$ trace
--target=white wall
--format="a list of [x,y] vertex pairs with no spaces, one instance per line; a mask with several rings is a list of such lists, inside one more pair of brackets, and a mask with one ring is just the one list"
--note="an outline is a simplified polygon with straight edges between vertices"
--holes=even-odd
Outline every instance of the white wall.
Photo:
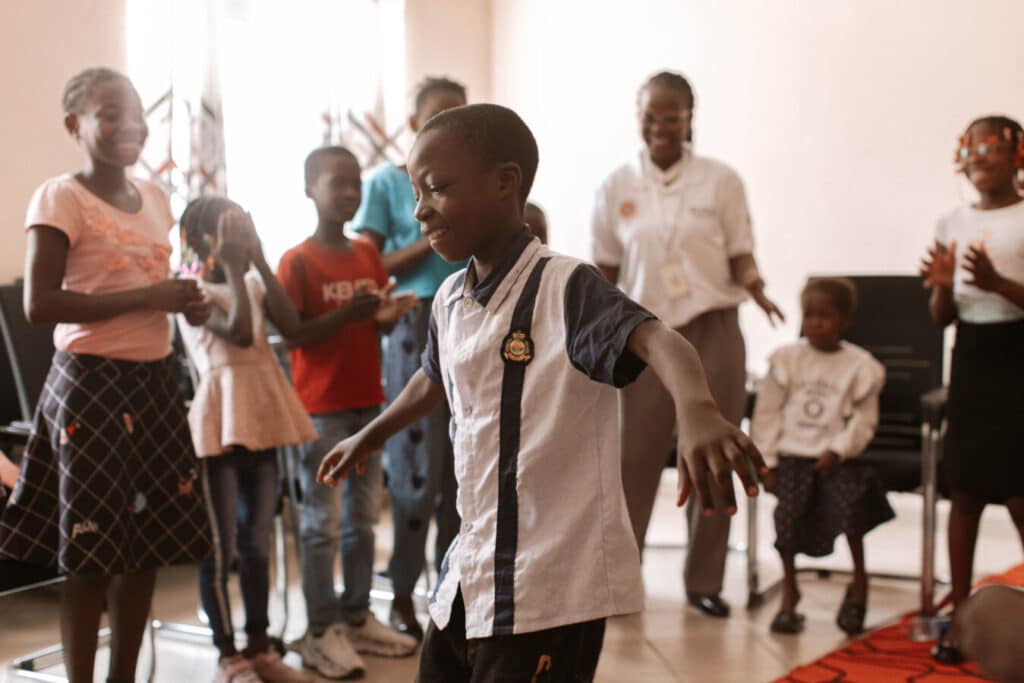
[[488,101],[491,96],[491,39],[492,25],[490,0],[405,0],[406,51],[407,79],[410,95],[425,76],[447,76],[467,85],[470,101]]
[[102,65],[123,69],[125,53],[124,28],[124,0],[34,0],[0,2],[0,92],[5,93],[0,140],[4,161],[0,166],[0,230],[3,237],[0,253],[0,282],[7,282],[22,276],[24,256],[23,223],[27,204],[35,187],[49,176],[78,168],[82,157],[63,127],[61,97],[66,80],[85,67]]
[[643,78],[662,67],[684,72],[696,90],[695,132],[697,152],[724,160],[738,170],[746,183],[758,242],[757,252],[772,295],[790,316],[784,329],[772,331],[751,303],[742,310],[751,369],[763,369],[765,355],[777,344],[795,337],[799,315],[796,295],[807,273],[912,273],[938,216],[962,200],[963,191],[950,170],[954,144],[966,123],[975,115],[998,111],[1024,118],[1024,92],[1020,78],[1024,49],[1019,33],[1021,6],[1018,0],[977,0],[969,6],[958,0],[640,0],[601,4],[582,0],[493,0],[493,99],[519,110],[539,140],[541,161],[534,197],[548,209],[553,246],[582,257],[589,256],[588,216],[594,189],[603,176],[640,147],[635,120],[635,93]]

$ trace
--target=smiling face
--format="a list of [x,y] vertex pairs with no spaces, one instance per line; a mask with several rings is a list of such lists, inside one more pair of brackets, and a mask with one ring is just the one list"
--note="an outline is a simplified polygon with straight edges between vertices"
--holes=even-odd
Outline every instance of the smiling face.
[[682,157],[683,144],[689,137],[692,114],[689,103],[680,92],[657,84],[649,84],[641,91],[639,101],[639,119],[641,135],[653,162],[662,169],[666,169]]
[[442,128],[427,131],[418,137],[407,161],[409,174],[417,201],[415,215],[421,224],[421,231],[429,240],[432,248],[448,262],[458,262],[480,252],[494,219],[494,208],[501,199],[500,165],[486,167],[467,143],[448,129]]
[[[974,125],[967,131],[961,153],[961,159],[964,164],[964,173],[979,192],[988,194],[1002,190],[1013,190],[1015,178],[1018,170],[1015,160],[1014,142],[1005,139],[1004,131],[995,123],[983,121]],[[966,150],[966,159],[963,155]]]
[[361,199],[361,170],[359,164],[352,156],[342,153],[328,153],[317,161],[318,169],[315,177],[306,189],[307,196],[313,200],[320,220],[331,224],[342,224],[350,220],[358,209]]
[[80,143],[94,162],[116,167],[132,166],[139,158],[148,134],[143,108],[138,94],[126,77],[102,79],[94,84],[78,111],[67,113],[65,120],[66,128]]

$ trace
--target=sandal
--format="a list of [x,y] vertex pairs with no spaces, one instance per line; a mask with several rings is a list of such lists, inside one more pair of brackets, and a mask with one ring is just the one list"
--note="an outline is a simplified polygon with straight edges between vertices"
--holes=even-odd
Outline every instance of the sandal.
[[866,613],[866,603],[861,605],[854,604],[851,600],[853,585],[851,584],[847,588],[844,598],[837,613],[836,622],[839,628],[844,631],[847,635],[852,636],[858,635],[864,631],[864,624]]
[[805,615],[793,611],[779,611],[775,616],[771,624],[770,629],[772,633],[792,635],[797,634],[803,631],[805,623]]
[[963,655],[955,643],[947,637],[949,633],[951,622],[945,622],[940,628],[940,635],[931,653],[934,660],[944,665],[955,666],[961,664],[964,659]]

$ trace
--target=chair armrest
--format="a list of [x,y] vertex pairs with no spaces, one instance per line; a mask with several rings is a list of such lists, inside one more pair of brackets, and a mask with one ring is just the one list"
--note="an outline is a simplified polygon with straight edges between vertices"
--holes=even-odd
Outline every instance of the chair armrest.
[[945,416],[945,412],[948,396],[948,391],[947,387],[941,387],[922,394],[921,399],[922,417],[922,421],[933,429],[937,430],[940,428]]

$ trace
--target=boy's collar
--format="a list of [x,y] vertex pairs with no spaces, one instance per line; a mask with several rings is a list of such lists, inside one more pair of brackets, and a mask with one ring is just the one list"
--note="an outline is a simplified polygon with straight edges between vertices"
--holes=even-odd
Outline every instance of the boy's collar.
[[454,288],[453,295],[449,302],[466,297],[472,298],[482,306],[492,311],[498,307],[505,298],[525,266],[540,247],[540,242],[533,236],[531,231],[524,227],[500,261],[482,282],[477,282],[473,258],[467,266],[462,286]]

